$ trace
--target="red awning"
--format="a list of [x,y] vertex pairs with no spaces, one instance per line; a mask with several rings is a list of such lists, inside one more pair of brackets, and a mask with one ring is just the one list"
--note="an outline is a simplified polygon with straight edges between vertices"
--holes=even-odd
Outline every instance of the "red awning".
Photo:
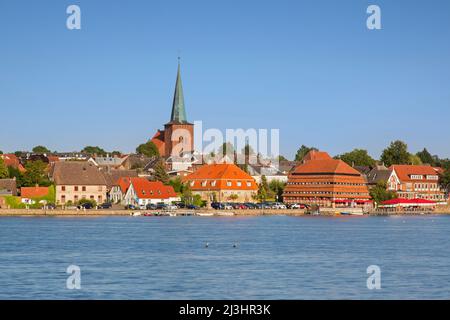
[[409,206],[418,205],[433,205],[437,203],[435,202],[430,200],[422,199],[408,199],[399,198],[395,199],[389,200],[382,202],[382,205],[411,205]]

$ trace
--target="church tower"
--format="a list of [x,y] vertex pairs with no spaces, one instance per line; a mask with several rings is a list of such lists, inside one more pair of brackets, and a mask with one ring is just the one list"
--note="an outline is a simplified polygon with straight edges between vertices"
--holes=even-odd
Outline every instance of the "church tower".
[[178,64],[178,68],[173,101],[170,121],[164,125],[164,155],[166,158],[171,156],[178,157],[186,153],[192,153],[194,150],[194,125],[187,121],[184,98],[182,85],[180,61]]

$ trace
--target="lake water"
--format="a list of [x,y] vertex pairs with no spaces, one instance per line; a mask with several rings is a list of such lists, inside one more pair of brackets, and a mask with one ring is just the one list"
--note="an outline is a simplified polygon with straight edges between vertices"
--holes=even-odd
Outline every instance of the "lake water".
[[[340,218],[268,216],[264,217],[143,217],[39,218],[0,217],[0,299],[420,299],[450,299],[450,216],[388,217],[358,217]],[[71,264],[81,268],[81,290],[66,289],[67,268]],[[381,290],[368,290],[366,283],[368,276],[366,268],[375,264],[381,268]]]

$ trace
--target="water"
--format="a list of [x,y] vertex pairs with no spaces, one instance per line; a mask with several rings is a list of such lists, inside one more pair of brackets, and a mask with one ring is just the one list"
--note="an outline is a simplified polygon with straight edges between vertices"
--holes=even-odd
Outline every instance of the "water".
[[[414,217],[367,217],[339,218],[270,216],[272,217],[176,217],[29,218],[0,217],[0,299],[450,299],[450,216]],[[366,269],[370,265],[378,265],[381,269],[382,290],[368,290]],[[66,289],[67,267],[72,264],[81,267],[81,290]]]

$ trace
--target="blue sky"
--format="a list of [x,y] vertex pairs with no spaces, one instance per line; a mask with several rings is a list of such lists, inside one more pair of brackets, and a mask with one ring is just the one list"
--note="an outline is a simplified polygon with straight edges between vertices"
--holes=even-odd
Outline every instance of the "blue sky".
[[[181,51],[183,86],[189,121],[202,120],[205,128],[280,128],[281,153],[291,158],[301,144],[318,147],[335,155],[357,147],[367,149],[375,158],[391,140],[403,139],[414,153],[425,146],[434,154],[450,158],[450,2],[445,0],[413,1],[350,0],[266,1],[221,0],[189,1],[91,1],[44,0],[40,1],[2,0],[0,4],[0,151],[27,150],[40,143],[58,152],[76,150],[88,145],[98,145],[108,150],[132,151],[169,120],[177,67],[177,54]],[[82,14],[82,29],[70,31],[66,27],[66,7],[71,4],[80,5]],[[371,4],[380,5],[382,14],[382,30],[371,31],[366,28],[367,8]]]

